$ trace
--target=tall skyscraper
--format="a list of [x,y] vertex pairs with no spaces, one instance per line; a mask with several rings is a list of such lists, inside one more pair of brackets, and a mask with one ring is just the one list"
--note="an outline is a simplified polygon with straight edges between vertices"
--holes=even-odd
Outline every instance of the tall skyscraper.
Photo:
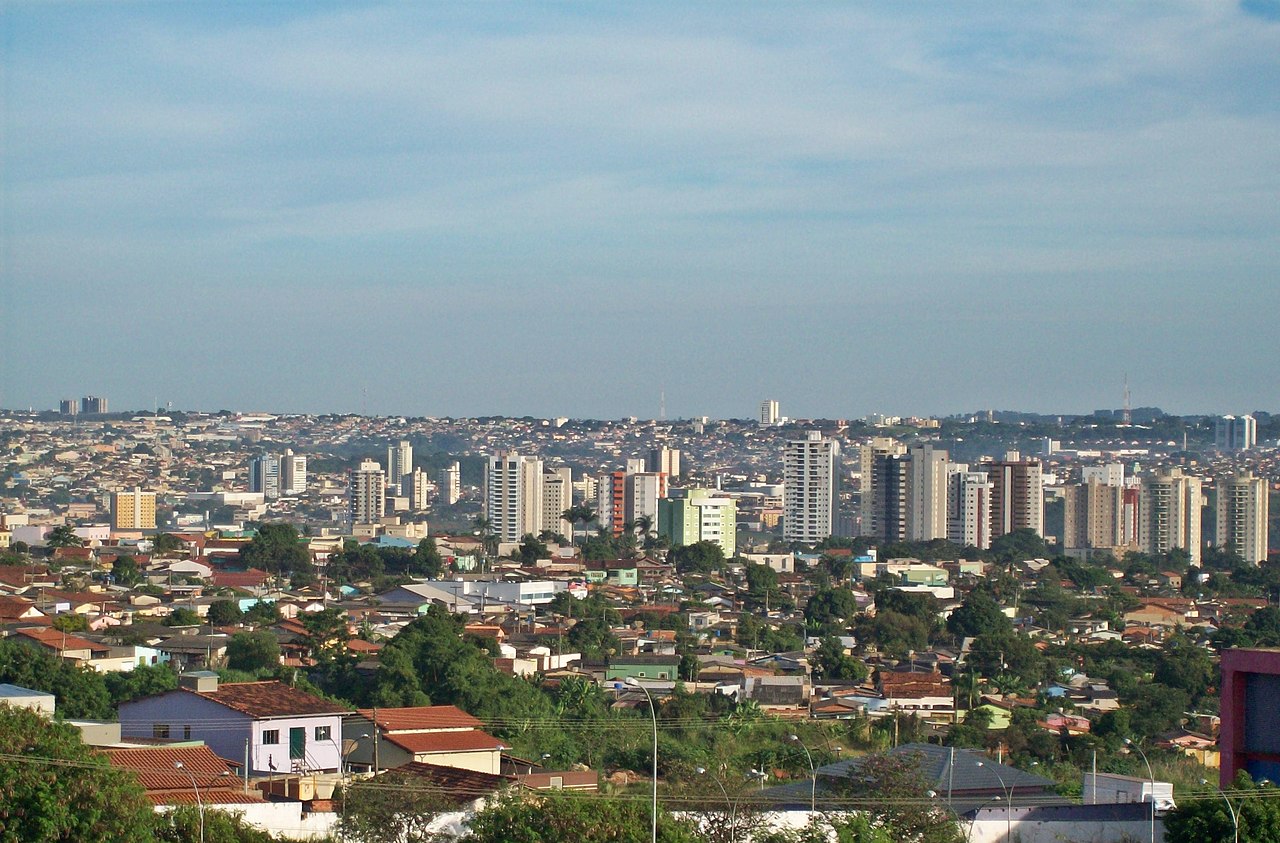
[[281,494],[293,496],[305,494],[307,486],[307,456],[300,454],[296,454],[291,450],[286,450],[280,461],[281,469]]
[[1201,530],[1202,484],[1199,478],[1187,476],[1177,467],[1144,479],[1140,486],[1139,523],[1139,550],[1151,554],[1164,554],[1175,548],[1182,548],[1188,552],[1192,564],[1199,565],[1201,560]]
[[441,470],[437,482],[437,499],[440,504],[450,506],[456,504],[460,498],[460,479],[461,473],[459,461],[454,461],[447,467]]
[[262,454],[251,459],[249,467],[249,491],[263,494],[265,500],[275,500],[281,496],[281,460],[273,454]]
[[641,517],[648,518],[652,524],[656,524],[658,512],[658,501],[667,495],[667,477],[665,473],[643,471],[645,461],[628,460],[626,470],[609,473],[601,478],[597,486],[597,520],[601,527],[607,529],[615,536],[622,535],[626,524],[633,524]]
[[[859,447],[861,535],[883,537],[890,531],[887,525],[896,520],[893,514],[898,501],[885,499],[886,493],[896,493],[892,479],[886,481],[884,474],[877,476],[877,471],[899,470],[882,460],[877,466],[877,458],[903,455],[906,451],[905,446],[890,437],[875,437],[870,442]],[[890,483],[889,487],[884,487],[886,482]]]
[[1066,550],[1110,550],[1119,558],[1128,547],[1130,531],[1126,530],[1125,486],[1118,484],[1107,484],[1091,478],[1088,482],[1063,487],[1063,545]]
[[1029,529],[1043,537],[1044,506],[1041,462],[1033,459],[1022,459],[1017,452],[1009,452],[1003,461],[993,462],[988,468],[988,475],[992,485],[991,496],[991,523],[990,536],[992,540],[1019,529]]
[[929,541],[935,539],[945,539],[947,535],[948,452],[928,445],[909,448],[907,455],[907,492],[906,532],[907,538],[914,541]]
[[656,527],[659,534],[669,540],[672,545],[688,545],[703,541],[713,542],[720,546],[726,557],[732,557],[736,552],[736,534],[737,504],[733,498],[717,490],[697,488],[673,491],[672,496],[659,501]]
[[765,400],[761,403],[759,420],[761,425],[766,426],[774,426],[778,424],[780,419],[780,406],[778,400]]
[[485,485],[485,514],[490,521],[492,530],[502,541],[517,541],[527,534],[537,535],[541,531],[543,463],[540,459],[523,456],[512,450],[501,454],[490,456],[486,462]]
[[86,415],[95,414],[106,414],[108,411],[108,402],[106,398],[93,396],[85,396],[81,402],[81,412]]
[[566,466],[545,471],[542,481],[542,508],[539,532],[549,530],[565,537],[572,537],[573,525],[562,517],[564,512],[573,506],[573,491],[572,470]]
[[864,533],[890,542],[905,541],[908,537],[908,525],[910,458],[904,453],[876,452],[870,458],[870,486],[864,490],[863,516],[864,520]]
[[840,445],[837,440],[823,437],[820,431],[809,431],[804,439],[787,441],[784,446],[783,461],[784,493],[784,540],[809,543],[816,542],[833,534],[838,506]]
[[400,485],[400,496],[408,498],[408,506],[411,511],[423,511],[429,508],[430,500],[431,484],[426,473],[420,468],[416,468],[402,477]]
[[948,541],[962,546],[986,549],[990,547],[990,517],[991,485],[987,472],[970,471],[968,464],[949,464],[947,508],[948,512]]
[[64,399],[60,401],[59,409],[59,413],[64,416],[74,416],[78,414],[79,410],[78,402],[74,398],[70,399]]
[[365,460],[360,464],[359,468],[351,473],[349,492],[349,516],[353,524],[375,524],[380,522],[385,513],[386,489],[386,475],[380,464],[371,460]]
[[132,490],[112,493],[112,528],[118,530],[156,530],[156,492],[143,492],[139,487]]
[[387,474],[388,482],[395,494],[403,494],[401,487],[402,478],[413,471],[413,447],[407,440],[402,440],[387,447]]
[[1246,563],[1264,563],[1268,557],[1268,526],[1269,488],[1265,479],[1256,477],[1249,473],[1241,473],[1231,477],[1219,480],[1217,484],[1216,527],[1216,544],[1239,555]]
[[649,450],[646,462],[645,471],[652,473],[665,473],[669,479],[681,476],[681,450],[664,447]]
[[1215,446],[1218,450],[1227,451],[1238,451],[1251,449],[1256,446],[1257,432],[1256,421],[1252,415],[1245,415],[1237,416],[1227,415],[1217,418],[1215,426]]

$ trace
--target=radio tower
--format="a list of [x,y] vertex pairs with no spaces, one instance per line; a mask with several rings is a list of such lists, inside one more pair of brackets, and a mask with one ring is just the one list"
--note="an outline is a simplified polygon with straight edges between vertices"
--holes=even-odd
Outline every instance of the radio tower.
[[1124,379],[1123,406],[1123,422],[1126,426],[1131,425],[1132,420],[1131,411],[1131,398],[1127,375],[1125,372]]

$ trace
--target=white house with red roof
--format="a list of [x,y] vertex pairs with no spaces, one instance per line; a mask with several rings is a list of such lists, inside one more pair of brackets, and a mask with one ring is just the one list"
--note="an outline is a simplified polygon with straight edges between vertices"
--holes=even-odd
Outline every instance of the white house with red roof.
[[453,705],[381,709],[360,709],[344,723],[344,734],[353,748],[347,760],[352,769],[373,769],[386,770],[416,762],[495,775],[500,774],[502,750],[507,749],[500,740],[482,731],[482,722]]

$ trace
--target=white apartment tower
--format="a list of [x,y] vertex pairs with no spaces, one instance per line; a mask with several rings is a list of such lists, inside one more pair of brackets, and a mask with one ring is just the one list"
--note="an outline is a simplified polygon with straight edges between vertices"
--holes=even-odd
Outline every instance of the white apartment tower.
[[664,473],[669,479],[681,476],[681,451],[677,449],[672,449],[665,446],[649,450],[646,462],[645,470],[650,473]]
[[549,530],[567,537],[572,537],[573,525],[562,517],[564,512],[573,506],[573,485],[571,468],[560,467],[546,471],[542,479],[542,496],[540,528],[538,532]]
[[413,469],[413,449],[411,443],[406,440],[402,440],[387,447],[387,475],[389,484],[397,494],[404,494],[401,484],[404,476],[411,473]]
[[386,487],[386,475],[379,463],[371,460],[365,460],[360,464],[359,468],[351,473],[349,493],[349,514],[352,524],[378,524],[385,513]]
[[265,500],[275,500],[281,496],[281,460],[273,454],[263,454],[251,459],[249,469],[249,491],[263,494]]
[[431,484],[426,473],[421,468],[417,468],[403,476],[400,485],[400,496],[408,498],[408,508],[413,511],[422,511],[429,508]]
[[1247,414],[1239,416],[1226,415],[1218,418],[1215,425],[1215,446],[1218,450],[1227,451],[1238,451],[1251,449],[1256,445],[1257,435],[1256,421],[1253,416]]
[[502,541],[517,541],[526,534],[537,534],[541,531],[543,467],[541,459],[523,456],[513,450],[487,458],[485,475],[485,514],[490,521],[492,530]]
[[1139,510],[1140,515],[1138,543],[1140,551],[1151,554],[1164,554],[1175,548],[1182,548],[1188,552],[1192,564],[1199,565],[1201,558],[1201,518],[1202,500],[1201,479],[1184,475],[1181,469],[1174,468],[1144,479],[1141,484]]
[[454,461],[451,465],[441,470],[437,482],[437,497],[440,504],[450,506],[456,504],[460,498],[461,490],[460,480],[461,472],[459,462]]
[[907,538],[914,541],[926,541],[946,538],[948,533],[948,452],[929,445],[909,448],[908,455],[906,499],[906,530]]
[[809,431],[804,439],[787,441],[784,446],[783,463],[784,491],[784,540],[813,543],[833,534],[838,503],[840,446],[837,440],[823,437],[819,431]]
[[990,545],[990,517],[991,485],[986,472],[970,471],[968,464],[949,464],[947,507],[947,540],[955,544],[986,550]]
[[281,459],[281,493],[289,496],[305,494],[307,486],[307,457],[287,449]]
[[1256,477],[1249,473],[1243,473],[1218,481],[1216,516],[1216,544],[1237,554],[1247,563],[1259,563],[1268,560],[1268,521],[1269,489],[1265,479]]
[[778,424],[780,419],[780,405],[778,401],[770,399],[762,402],[760,408],[759,423],[764,426],[774,426]]

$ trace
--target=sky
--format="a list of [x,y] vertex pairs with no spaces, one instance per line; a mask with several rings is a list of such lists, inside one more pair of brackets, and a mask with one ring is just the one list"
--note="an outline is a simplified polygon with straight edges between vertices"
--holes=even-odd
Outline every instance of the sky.
[[1280,0],[1233,3],[410,3],[8,3],[0,22],[3,56],[0,192],[0,407],[55,408],[60,397],[106,395],[112,407],[455,416],[492,414],[616,418],[749,417],[770,397],[792,418],[955,413],[987,408],[1069,413],[1121,406],[1126,375],[1134,404],[1185,413],[1280,410],[1280,377]]

